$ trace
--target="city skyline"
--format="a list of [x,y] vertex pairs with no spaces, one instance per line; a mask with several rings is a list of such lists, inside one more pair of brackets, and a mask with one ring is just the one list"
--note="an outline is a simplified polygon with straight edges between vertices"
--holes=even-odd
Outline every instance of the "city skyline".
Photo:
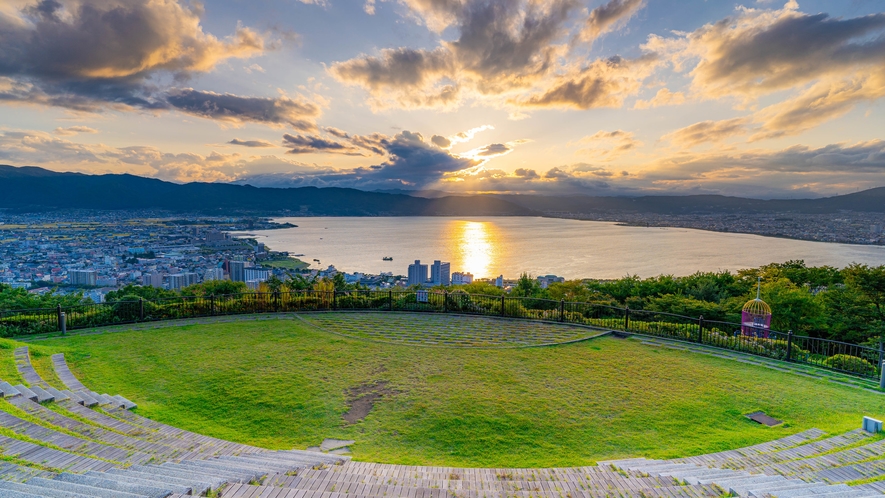
[[723,2],[652,0],[435,1],[431,0],[265,2],[253,8],[232,1],[190,6],[176,1],[16,0],[0,5],[0,40],[10,49],[0,56],[0,163],[95,173],[129,173],[175,181],[216,181],[268,186],[336,186],[366,189],[428,189],[459,193],[491,192],[610,195],[649,193],[717,193],[758,197],[815,197],[880,186],[885,160],[881,100],[885,93],[885,14],[875,1],[763,1]]

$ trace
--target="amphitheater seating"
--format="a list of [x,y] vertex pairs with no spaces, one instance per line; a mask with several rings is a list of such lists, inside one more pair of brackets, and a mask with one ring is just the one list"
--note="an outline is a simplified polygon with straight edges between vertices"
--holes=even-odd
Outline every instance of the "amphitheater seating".
[[537,469],[488,469],[389,465],[352,461],[345,457],[306,451],[272,451],[197,434],[154,421],[133,412],[134,403],[119,395],[96,394],[76,379],[61,355],[51,357],[62,386],[54,386],[40,377],[31,364],[27,347],[15,351],[16,364],[26,384],[13,386],[1,379],[0,450],[7,461],[0,461],[0,498],[67,497],[132,497],[171,498],[215,492],[224,498],[457,497],[717,497],[730,492],[740,496],[850,498],[882,496],[885,491],[885,441],[860,430],[831,436],[816,428],[758,445],[722,452],[665,461],[638,458],[605,462],[589,467]]

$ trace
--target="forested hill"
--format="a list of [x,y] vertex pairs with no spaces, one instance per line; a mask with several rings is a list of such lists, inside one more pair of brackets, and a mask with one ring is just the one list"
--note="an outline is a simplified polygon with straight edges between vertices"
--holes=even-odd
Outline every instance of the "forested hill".
[[334,216],[422,216],[455,215],[459,216],[526,215],[536,214],[531,210],[497,198],[484,196],[460,197],[453,196],[433,199],[340,188],[258,188],[250,186],[215,183],[198,183],[178,184],[130,175],[88,175],[76,173],[59,173],[35,167],[0,166],[0,208],[29,209],[90,209],[111,210],[158,209],[229,214],[244,212],[275,214],[303,214]]
[[851,194],[815,199],[767,200],[711,195],[665,196],[615,197],[567,196],[560,197],[512,195],[497,196],[499,198],[534,211],[547,213],[560,212],[583,213],[596,213],[600,212],[619,213],[631,212],[640,213],[671,214],[715,213],[776,213],[793,212],[813,214],[818,213],[833,213],[841,210],[867,212],[885,212],[885,186]]
[[59,173],[36,167],[0,166],[0,208],[27,209],[101,209],[105,210],[156,209],[231,214],[242,212],[273,215],[300,214],[335,216],[480,216],[503,215],[517,216],[562,213],[645,213],[668,214],[719,213],[833,213],[842,210],[869,212],[885,212],[885,186],[851,194],[819,199],[766,200],[710,195],[618,197],[510,195],[447,196],[427,198],[400,193],[371,192],[342,188],[267,188],[217,183],[197,183],[179,184],[130,175],[88,175],[77,173]]

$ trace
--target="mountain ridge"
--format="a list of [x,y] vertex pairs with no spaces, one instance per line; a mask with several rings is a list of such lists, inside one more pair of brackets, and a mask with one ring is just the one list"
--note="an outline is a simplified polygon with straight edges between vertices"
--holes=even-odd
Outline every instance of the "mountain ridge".
[[651,195],[635,197],[563,196],[519,195],[514,194],[448,195],[430,198],[407,195],[408,191],[376,192],[334,187],[265,188],[234,184],[197,182],[181,184],[128,174],[93,175],[67,172],[61,173],[33,166],[20,167],[0,165],[0,208],[25,210],[70,209],[126,210],[145,209],[233,213],[242,211],[266,214],[345,216],[518,216],[602,213],[698,214],[705,213],[776,213],[780,212],[831,213],[840,211],[885,212],[885,186],[855,193],[814,199],[755,199],[714,195]]

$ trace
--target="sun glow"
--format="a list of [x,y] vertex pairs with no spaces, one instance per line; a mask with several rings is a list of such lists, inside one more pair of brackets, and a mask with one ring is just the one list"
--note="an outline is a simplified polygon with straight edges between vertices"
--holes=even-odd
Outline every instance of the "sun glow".
[[494,227],[491,223],[467,221],[455,221],[454,233],[457,234],[455,240],[458,245],[457,252],[459,260],[455,266],[461,271],[466,271],[471,273],[477,278],[489,277],[494,256],[498,251],[494,234]]

